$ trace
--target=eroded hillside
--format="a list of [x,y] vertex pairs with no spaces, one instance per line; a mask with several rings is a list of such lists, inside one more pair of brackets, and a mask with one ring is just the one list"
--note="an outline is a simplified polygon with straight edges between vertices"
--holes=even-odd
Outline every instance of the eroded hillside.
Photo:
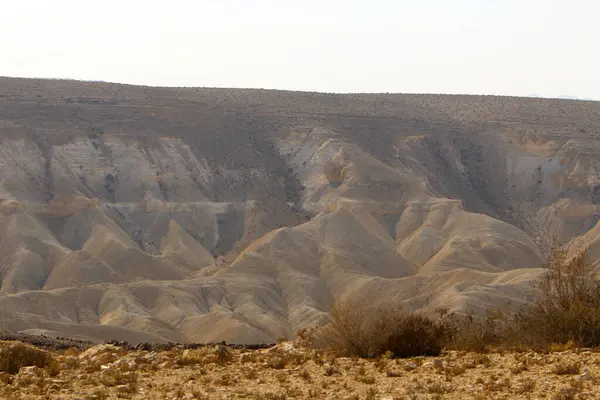
[[519,304],[532,298],[531,284],[539,275],[550,238],[563,242],[581,234],[595,255],[600,249],[596,214],[600,195],[600,102],[472,96],[422,95],[341,95],[258,90],[153,88],[101,83],[0,78],[0,329],[99,340],[260,343],[292,336],[296,330],[325,322],[333,301],[348,296],[365,298],[372,302],[393,302],[429,312],[442,305],[454,311],[479,311],[494,305]]

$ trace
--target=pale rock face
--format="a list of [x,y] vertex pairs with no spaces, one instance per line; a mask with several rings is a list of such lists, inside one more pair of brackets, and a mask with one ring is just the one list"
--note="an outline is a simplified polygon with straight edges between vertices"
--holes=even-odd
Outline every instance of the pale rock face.
[[204,160],[199,160],[194,156],[189,147],[178,138],[159,137],[157,148],[147,148],[137,141],[124,141],[117,136],[112,137],[107,135],[100,140],[80,139],[62,146],[56,146],[52,148],[53,157],[52,162],[55,181],[59,183],[58,188],[67,191],[74,185],[81,193],[102,194],[114,202],[136,202],[148,195],[160,199],[167,200],[175,193],[178,198],[200,200],[204,197],[201,189],[209,186],[210,173]]
[[443,307],[458,312],[483,312],[490,306],[518,305],[533,298],[532,284],[542,273],[544,254],[552,237],[563,243],[579,235],[596,255],[600,197],[600,145],[592,134],[600,128],[600,109],[597,103],[484,97],[416,95],[338,95],[210,89],[160,89],[55,81],[0,80],[0,329],[100,340],[120,339],[132,342],[211,342],[262,343],[293,336],[296,331],[325,323],[335,300],[358,297],[370,303],[392,303],[427,312]]

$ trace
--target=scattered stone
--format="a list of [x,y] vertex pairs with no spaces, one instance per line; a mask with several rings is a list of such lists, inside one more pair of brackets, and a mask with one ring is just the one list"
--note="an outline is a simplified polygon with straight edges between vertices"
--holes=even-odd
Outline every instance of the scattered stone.
[[41,371],[38,367],[34,366],[28,366],[26,367],[21,367],[19,371],[19,374],[28,375],[36,375]]
[[129,387],[126,385],[119,385],[115,387],[116,392],[119,393],[127,393],[129,391]]
[[413,370],[419,367],[418,366],[415,362],[410,361],[405,364],[405,368],[409,370]]

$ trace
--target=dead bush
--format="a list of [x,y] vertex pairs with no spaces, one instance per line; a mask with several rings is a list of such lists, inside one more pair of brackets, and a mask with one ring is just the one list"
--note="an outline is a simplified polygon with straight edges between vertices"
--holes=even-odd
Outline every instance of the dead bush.
[[514,351],[534,349],[544,351],[581,347],[593,347],[600,346],[600,278],[590,270],[586,260],[587,248],[581,245],[572,245],[554,249],[547,264],[547,271],[536,285],[538,296],[534,302],[524,306],[515,312],[496,310],[490,310],[485,317],[477,317],[470,315],[463,317],[453,316],[451,324],[456,328],[452,340],[447,344],[447,348],[480,352],[490,349],[502,349]]
[[536,285],[538,296],[534,302],[514,311],[491,309],[484,317],[471,315],[460,316],[441,311],[439,318],[433,319],[418,313],[408,313],[398,308],[367,306],[368,302],[351,301],[336,304],[332,310],[330,323],[315,334],[315,340],[346,355],[373,358],[391,352],[394,357],[435,356],[439,354],[442,348],[480,352],[491,350],[505,350],[518,351],[533,350],[546,351],[550,349],[600,346],[600,277],[591,271],[587,262],[587,247],[574,243],[554,250],[548,260],[547,271]]
[[577,346],[588,347],[600,346],[600,280],[596,274],[592,273],[587,262],[587,248],[582,245],[575,245],[570,253],[566,247],[555,250],[549,260],[547,272],[538,286],[540,293],[539,298],[532,304],[524,307],[515,315],[515,324],[519,329],[521,336],[529,339],[529,347],[542,347],[546,348],[552,344],[563,344],[571,342]]
[[21,367],[34,366],[41,368],[52,367],[57,364],[51,354],[36,347],[19,342],[11,342],[0,347],[0,371],[12,374],[18,373]]
[[452,328],[453,334],[446,343],[446,347],[455,350],[460,350],[476,352],[484,352],[502,347],[510,347],[514,350],[520,340],[519,333],[515,330],[514,321],[514,313],[495,308],[488,310],[485,316],[481,317],[470,314],[461,316],[455,315],[450,316],[449,324]]
[[372,307],[356,301],[349,301],[336,304],[332,310],[330,323],[317,334],[319,339],[327,346],[347,356],[357,356],[367,358],[374,358],[388,353],[395,357],[436,356],[440,354],[443,344],[451,333],[451,327],[442,321],[434,320],[422,314],[416,313],[409,313],[399,308],[387,306]]
[[275,369],[284,369],[287,365],[287,361],[285,358],[278,356],[272,356],[274,357],[270,357],[267,361],[267,364],[270,368]]
[[121,385],[127,385],[133,391],[137,384],[138,376],[136,372],[123,372],[116,368],[112,368],[102,372],[99,378],[100,381],[104,386],[113,387]]
[[576,375],[580,373],[581,368],[581,364],[579,362],[576,362],[572,363],[560,363],[554,366],[553,371],[556,375]]
[[180,359],[177,360],[177,363],[181,365],[195,365],[204,363],[204,359],[208,354],[207,348],[200,348],[198,349],[185,349]]
[[233,359],[233,353],[227,346],[217,345],[212,347],[207,346],[196,349],[186,349],[182,354],[181,358],[176,361],[180,365],[193,365],[214,363],[219,364],[225,364],[231,362]]

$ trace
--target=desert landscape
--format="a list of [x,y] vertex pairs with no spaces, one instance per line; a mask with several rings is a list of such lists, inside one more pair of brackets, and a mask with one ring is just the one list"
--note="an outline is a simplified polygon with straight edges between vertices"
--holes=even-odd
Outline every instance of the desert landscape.
[[325,325],[334,302],[361,297],[372,303],[392,303],[412,311],[431,313],[442,306],[455,313],[484,314],[490,307],[513,308],[532,302],[550,247],[577,238],[588,247],[593,269],[597,267],[598,236],[600,102],[586,101],[480,96],[377,94],[330,94],[260,90],[144,87],[96,82],[0,78],[0,330],[97,341],[122,340],[132,343],[203,343],[224,341],[236,344],[274,343],[280,339],[292,339],[298,330]]
[[8,399],[333,399],[588,399],[599,397],[600,363],[600,283],[598,276],[600,244],[600,102],[487,96],[384,94],[331,94],[248,89],[156,88],[96,82],[0,78],[0,397]]

